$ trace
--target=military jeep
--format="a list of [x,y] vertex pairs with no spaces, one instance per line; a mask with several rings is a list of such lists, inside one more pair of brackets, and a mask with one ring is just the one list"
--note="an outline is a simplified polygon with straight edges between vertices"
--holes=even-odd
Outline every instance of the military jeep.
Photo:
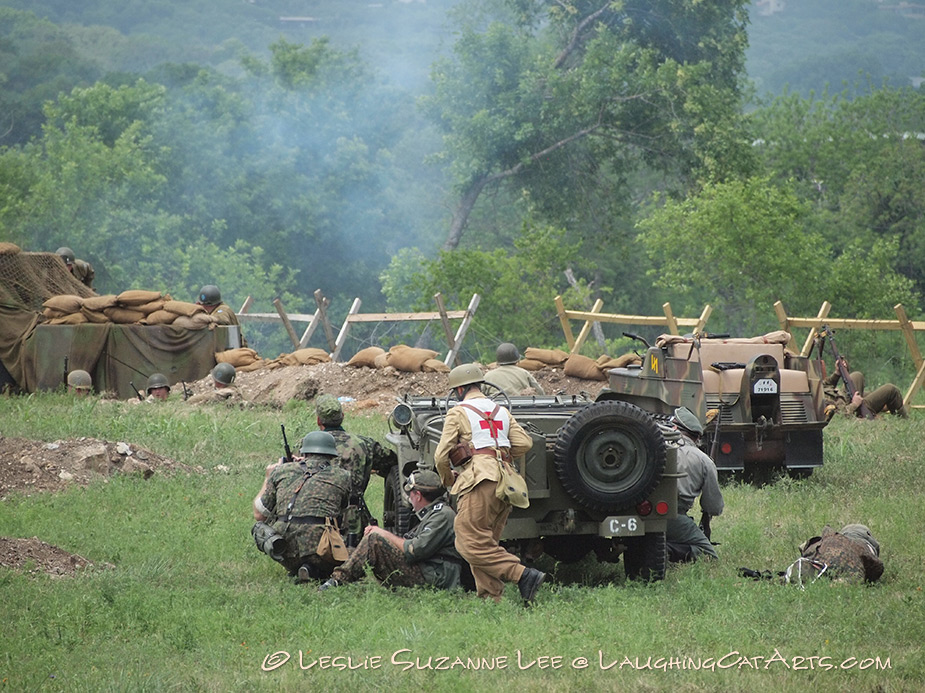
[[785,348],[791,337],[787,332],[776,332],[756,338],[707,338],[664,335],[651,346],[635,334],[623,333],[643,342],[647,348],[640,365],[609,370],[609,386],[598,395],[598,399],[627,401],[654,413],[669,414],[677,407],[686,406],[704,423],[710,410],[715,416],[706,428],[703,444],[720,472],[741,473],[749,480],[766,481],[782,471],[797,477],[806,476],[823,464],[823,430],[827,423],[824,413],[822,360],[792,354]]
[[[526,509],[513,508],[502,535],[502,544],[524,558],[537,558],[544,553],[561,562],[576,562],[592,552],[602,561],[617,562],[622,554],[627,578],[662,580],[666,567],[665,523],[677,514],[677,475],[676,453],[679,434],[665,417],[658,419],[632,403],[620,401],[596,402],[585,396],[508,396],[492,386],[482,385],[486,394],[506,406],[533,440],[532,450],[515,461],[528,485],[530,504]],[[398,465],[390,469],[386,478],[383,521],[387,529],[401,535],[409,529],[414,517],[403,486],[409,474],[419,469],[434,469],[434,456],[448,409],[456,403],[450,399],[405,397],[389,416],[390,433],[385,437],[397,452]]]

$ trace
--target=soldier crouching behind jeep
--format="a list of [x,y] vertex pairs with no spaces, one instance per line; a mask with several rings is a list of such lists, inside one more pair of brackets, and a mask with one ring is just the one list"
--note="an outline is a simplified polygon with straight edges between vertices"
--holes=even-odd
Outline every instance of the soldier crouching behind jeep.
[[455,534],[453,526],[456,514],[447,502],[445,490],[437,473],[427,470],[412,473],[404,487],[412,506],[420,521],[417,526],[402,538],[377,526],[367,526],[363,538],[345,563],[334,569],[331,578],[319,586],[319,592],[364,578],[366,565],[370,566],[377,580],[388,586],[430,586],[449,590],[459,586],[462,560],[454,546]]
[[252,534],[259,549],[281,564],[293,576],[302,580],[327,578],[335,566],[333,561],[320,555],[318,549],[327,522],[333,522],[346,501],[350,483],[350,472],[331,464],[337,453],[334,439],[329,433],[314,431],[304,437],[299,451],[306,457],[296,462],[280,462],[267,466],[265,480],[253,503],[256,522],[252,529]]

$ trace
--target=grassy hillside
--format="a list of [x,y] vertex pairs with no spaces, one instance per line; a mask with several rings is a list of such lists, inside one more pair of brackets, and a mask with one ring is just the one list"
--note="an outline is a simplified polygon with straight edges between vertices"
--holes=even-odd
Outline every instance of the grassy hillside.
[[[281,569],[252,546],[250,502],[260,483],[264,465],[280,455],[279,423],[285,423],[291,439],[309,430],[313,417],[303,404],[292,403],[283,411],[214,409],[190,411],[181,404],[152,407],[43,395],[0,399],[0,434],[50,441],[84,435],[142,445],[185,464],[203,466],[206,474],[113,479],[55,495],[16,496],[0,502],[0,536],[38,538],[113,568],[66,578],[1,570],[0,690],[285,691],[308,690],[560,691],[565,690],[714,691],[845,690],[916,691],[925,679],[925,602],[922,594],[925,511],[920,462],[925,420],[919,411],[909,420],[835,420],[825,432],[825,466],[803,482],[786,480],[761,488],[737,484],[725,486],[727,512],[712,523],[721,561],[671,569],[665,581],[651,586],[624,583],[621,570],[593,565],[556,568],[556,581],[543,588],[535,609],[523,609],[512,586],[500,606],[470,596],[414,590],[390,592],[365,583],[321,595],[307,586],[288,583]],[[805,589],[741,579],[736,568],[781,570],[797,557],[797,545],[829,523],[836,527],[849,522],[867,523],[881,542],[886,571],[878,585],[854,586],[821,581]],[[347,418],[348,429],[382,437],[387,427],[382,418]],[[374,477],[367,497],[373,512],[381,512],[381,481]]]

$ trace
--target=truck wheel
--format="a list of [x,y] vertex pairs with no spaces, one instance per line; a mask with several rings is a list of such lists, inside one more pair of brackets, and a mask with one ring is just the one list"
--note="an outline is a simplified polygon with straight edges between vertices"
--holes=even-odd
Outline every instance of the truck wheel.
[[567,493],[578,502],[589,508],[605,512],[616,512],[634,506],[647,497],[659,482],[666,463],[665,443],[657,424],[645,411],[628,402],[611,400],[592,404],[577,411],[564,425],[556,441],[554,458],[557,475]]
[[627,546],[623,554],[625,574],[629,580],[656,581],[664,579],[667,565],[666,536],[664,532],[647,534],[639,537],[629,537],[624,540]]
[[398,466],[394,466],[389,471],[385,482],[384,495],[384,505],[383,520],[384,528],[391,532],[400,536],[408,532],[410,528],[412,513],[412,507],[403,501],[402,492],[402,478]]

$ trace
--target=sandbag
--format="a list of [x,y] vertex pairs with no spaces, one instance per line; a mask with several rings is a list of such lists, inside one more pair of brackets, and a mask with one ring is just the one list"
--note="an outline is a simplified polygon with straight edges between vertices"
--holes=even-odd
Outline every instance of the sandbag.
[[525,351],[525,359],[536,360],[548,365],[558,366],[566,362],[569,358],[569,354],[561,350],[553,349],[540,349],[529,347]]
[[268,361],[260,358],[254,361],[254,362],[244,366],[236,367],[236,372],[250,372],[261,369],[267,366]]
[[82,312],[77,312],[49,320],[48,324],[55,325],[77,325],[86,323],[87,319]]
[[634,353],[628,353],[615,358],[604,355],[597,359],[597,363],[600,368],[605,371],[614,368],[622,368],[634,363],[641,364],[641,358]]
[[42,313],[47,319],[52,320],[61,318],[73,314],[47,307],[43,309]]
[[201,312],[205,312],[202,306],[192,303],[172,300],[170,301],[165,301],[163,309],[181,316],[191,317],[191,316]]
[[237,369],[250,365],[256,361],[260,360],[258,353],[253,349],[245,347],[232,349],[216,352],[215,356],[216,362],[223,362],[232,364]]
[[424,372],[428,372],[449,373],[451,368],[438,359],[427,359],[422,365],[421,370]]
[[100,311],[90,310],[83,308],[81,312],[85,317],[89,323],[100,324],[112,322],[108,316],[104,312]]
[[177,314],[164,310],[157,310],[147,315],[141,322],[142,324],[151,325],[157,325],[172,324],[178,316]]
[[537,371],[541,370],[547,366],[544,362],[533,359],[526,359],[526,358],[519,361],[517,365],[522,368],[529,371]]
[[148,303],[133,307],[134,310],[137,310],[147,315],[156,311],[162,310],[166,302],[163,298],[156,300]]
[[216,318],[213,316],[203,311],[203,312],[193,314],[190,318],[195,329],[202,329],[216,323]]
[[96,296],[83,299],[82,309],[100,312],[107,308],[117,305],[117,296],[109,294],[111,295]]
[[420,372],[424,362],[437,356],[437,352],[429,349],[414,348],[401,345],[397,345],[403,348],[391,347],[388,364],[400,371],[407,372]]
[[6,242],[0,242],[0,255],[13,255],[17,254],[21,251],[20,247],[12,243]]
[[64,314],[68,314],[80,312],[84,298],[74,295],[58,295],[48,299],[42,304],[44,308],[50,308]]
[[145,318],[145,314],[139,311],[128,308],[124,308],[119,306],[113,306],[102,311],[113,323],[120,324],[131,324],[139,322]]
[[303,348],[295,351],[290,354],[298,364],[305,365],[314,365],[320,363],[326,363],[331,361],[329,354],[324,350],[317,348]]
[[372,368],[376,367],[375,362],[376,357],[386,353],[385,350],[377,346],[370,346],[358,351],[345,365],[355,367],[368,367]]
[[179,314],[177,314],[174,320],[171,324],[172,326],[191,330],[197,330],[204,329],[205,326],[196,322],[192,317]]
[[390,354],[387,352],[385,352],[376,356],[374,360],[374,367],[378,369],[382,369],[389,366],[389,360]]
[[160,292],[147,290],[128,290],[122,292],[116,297],[119,304],[125,307],[134,307],[143,305],[163,298]]
[[607,376],[603,372],[595,361],[589,357],[579,354],[572,354],[567,360],[564,365],[564,375],[571,377],[575,377],[588,380],[607,380]]

